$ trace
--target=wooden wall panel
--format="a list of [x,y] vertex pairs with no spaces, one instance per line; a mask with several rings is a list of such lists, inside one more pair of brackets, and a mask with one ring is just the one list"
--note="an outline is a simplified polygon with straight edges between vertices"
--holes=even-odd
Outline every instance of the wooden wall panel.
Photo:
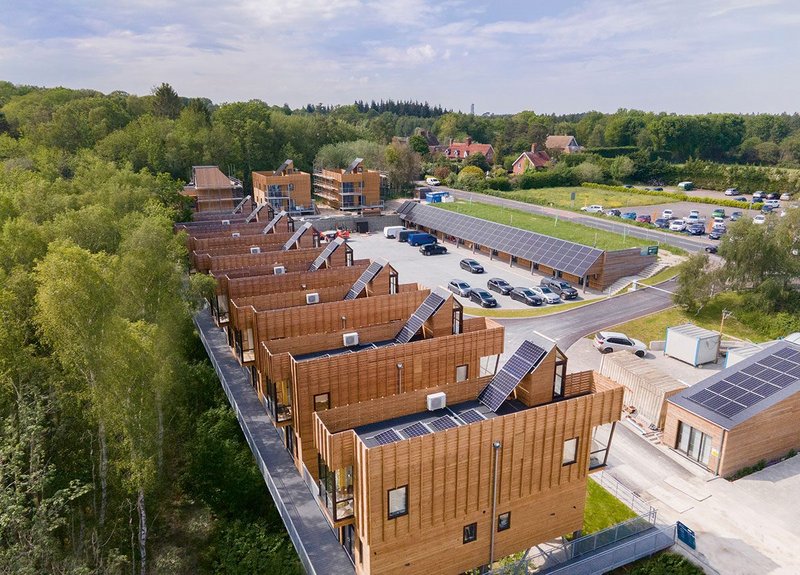
[[[267,266],[284,265],[301,262],[309,264],[323,251],[324,247],[318,248],[296,249],[281,251],[264,252],[257,254],[248,253],[231,255],[211,256],[209,271],[224,269],[244,268],[254,266]],[[332,255],[336,258],[339,250]],[[344,258],[344,252],[340,257]]]
[[[662,442],[669,447],[676,449],[677,445],[679,422],[683,422],[712,437],[712,449],[721,454],[723,453],[722,439],[723,435],[723,430],[715,424],[695,415],[680,407],[670,403],[668,403],[667,411],[662,438]],[[718,465],[719,457],[712,452],[709,461],[708,467],[712,472],[716,470]]]
[[657,261],[657,256],[642,256],[639,248],[633,248],[629,249],[605,252],[602,258],[602,266],[600,272],[592,272],[598,274],[598,278],[594,279],[590,277],[590,287],[601,290],[607,288],[620,278],[628,276],[635,275],[643,269]]

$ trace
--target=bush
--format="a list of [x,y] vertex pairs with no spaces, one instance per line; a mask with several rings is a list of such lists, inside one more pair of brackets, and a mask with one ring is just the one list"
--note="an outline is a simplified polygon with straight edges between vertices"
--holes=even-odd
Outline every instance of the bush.
[[514,189],[535,189],[553,187],[565,187],[577,185],[579,182],[571,170],[560,167],[558,168],[539,172],[533,171],[527,171],[515,177],[512,181]]
[[606,158],[613,158],[633,154],[640,149],[636,146],[619,146],[615,147],[605,147],[585,148],[584,152],[597,155]]
[[509,191],[513,188],[510,179],[505,176],[500,176],[487,179],[486,184],[488,188],[501,191]]
[[699,187],[719,190],[734,186],[743,191],[752,193],[757,190],[761,190],[769,192],[795,192],[800,191],[800,172],[768,167],[761,167],[749,165],[728,165],[699,160],[689,160],[681,166],[681,179],[691,180]]
[[673,553],[666,552],[637,562],[630,566],[615,571],[614,573],[626,573],[629,575],[703,575],[703,570],[693,564],[683,556]]

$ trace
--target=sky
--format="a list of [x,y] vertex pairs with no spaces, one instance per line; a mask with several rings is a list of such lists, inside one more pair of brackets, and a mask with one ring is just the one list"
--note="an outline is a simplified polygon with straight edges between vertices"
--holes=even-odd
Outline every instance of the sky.
[[612,112],[620,108],[683,113],[730,112],[797,113],[800,99],[800,0],[517,0],[486,2],[473,0],[203,0],[0,0],[0,80],[49,87],[92,88],[106,93],[117,90],[143,95],[165,81],[184,97],[206,97],[218,103],[257,99],[294,108],[310,103],[348,104],[356,100],[389,99],[426,101],[456,110],[503,114],[529,110],[539,113]]

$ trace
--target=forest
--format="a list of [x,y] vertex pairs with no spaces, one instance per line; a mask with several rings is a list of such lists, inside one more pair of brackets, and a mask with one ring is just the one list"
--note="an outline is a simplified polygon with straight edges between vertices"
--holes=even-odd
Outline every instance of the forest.
[[471,137],[494,145],[501,166],[553,133],[573,134],[595,156],[612,162],[630,153],[653,172],[675,162],[702,162],[713,167],[739,163],[788,169],[800,164],[800,116],[732,115],[681,116],[622,110],[610,115],[596,112],[561,116],[523,112],[506,116],[471,116],[425,102],[357,102],[348,106],[307,106],[297,109],[256,101],[216,104],[207,99],[181,97],[166,83],[146,95],[0,84],[0,529],[0,573],[278,573],[301,572],[294,551],[193,328],[192,314],[202,302],[202,278],[187,276],[185,247],[171,226],[191,215],[179,191],[194,165],[212,164],[248,182],[252,170],[273,169],[289,157],[303,170],[342,162],[355,151],[391,174],[397,187],[435,163],[412,137],[405,149],[391,138],[413,136],[419,128],[431,131],[441,139]]

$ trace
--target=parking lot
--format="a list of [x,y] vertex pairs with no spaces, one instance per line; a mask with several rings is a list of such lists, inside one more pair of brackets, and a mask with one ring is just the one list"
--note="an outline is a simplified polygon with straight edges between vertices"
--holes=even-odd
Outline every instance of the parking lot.
[[[544,275],[531,273],[522,269],[513,267],[501,261],[492,261],[485,255],[472,253],[470,249],[456,248],[453,244],[445,243],[449,253],[440,255],[424,256],[419,252],[419,248],[384,237],[380,232],[375,234],[352,234],[348,242],[352,248],[356,259],[375,259],[381,257],[386,258],[398,272],[401,283],[417,282],[427,287],[446,286],[453,279],[465,280],[471,287],[480,287],[485,289],[487,280],[494,277],[503,278],[515,287],[537,287]],[[528,306],[496,292],[491,292],[498,303],[498,308],[511,309],[532,309]],[[484,274],[472,274],[460,268],[459,263],[462,258],[474,258],[486,269]],[[577,300],[568,300],[572,302],[599,298],[604,294],[576,287],[579,293]],[[467,308],[477,308],[477,304],[464,297],[455,296]],[[551,307],[555,311],[561,304],[542,304]]]

